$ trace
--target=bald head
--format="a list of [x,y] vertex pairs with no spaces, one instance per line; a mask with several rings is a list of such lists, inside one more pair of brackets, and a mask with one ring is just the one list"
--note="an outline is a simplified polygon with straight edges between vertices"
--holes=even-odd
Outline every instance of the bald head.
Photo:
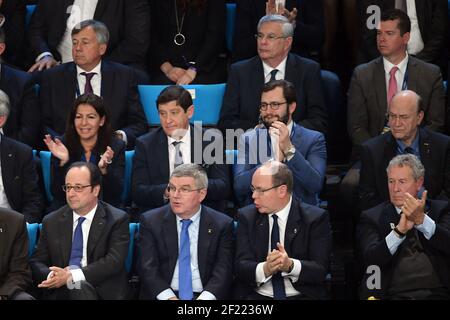
[[391,100],[389,108],[393,105],[397,105],[406,106],[410,108],[413,108],[416,113],[419,113],[422,109],[422,100],[420,96],[415,92],[411,90],[405,90],[398,92]]

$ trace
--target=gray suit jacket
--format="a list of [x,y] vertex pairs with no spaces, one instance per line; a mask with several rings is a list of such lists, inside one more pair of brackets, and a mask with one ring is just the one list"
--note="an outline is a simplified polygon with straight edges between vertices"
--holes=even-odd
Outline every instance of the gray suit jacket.
[[[381,133],[385,123],[385,115],[387,111],[387,92],[383,61],[382,56],[367,63],[356,67],[352,77],[348,94],[348,128],[350,136],[354,145],[359,145],[370,138],[378,135]],[[422,97],[425,116],[423,124],[429,129],[437,131],[442,131],[444,126],[445,114],[445,93],[441,73],[437,66],[424,62],[409,55],[407,70],[407,89],[414,91]]]

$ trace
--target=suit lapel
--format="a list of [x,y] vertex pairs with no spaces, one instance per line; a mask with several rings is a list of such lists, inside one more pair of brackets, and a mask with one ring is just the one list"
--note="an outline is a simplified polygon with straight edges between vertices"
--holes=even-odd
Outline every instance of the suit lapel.
[[[158,169],[160,173],[159,175],[164,182],[165,180],[168,184],[170,173],[170,169],[168,146],[168,139],[162,128],[159,128],[157,133],[158,137],[157,138],[157,142],[158,146],[156,150],[160,150],[159,155],[159,157],[156,157],[158,164]],[[152,153],[148,156],[153,157]],[[150,168],[148,169],[152,170],[155,168]]]
[[199,271],[201,279],[204,284],[207,282],[205,276],[207,260],[207,257],[209,250],[210,243],[212,238],[218,236],[215,234],[218,230],[215,230],[214,226],[204,206],[202,206],[200,218],[199,228],[198,243],[197,249],[198,255],[198,263]]
[[103,205],[99,202],[90,228],[87,245],[87,257],[88,263],[93,252],[98,243],[101,236],[106,223],[105,219],[106,215]]
[[98,1],[94,15],[94,19],[97,20],[103,20],[101,19],[105,10],[107,6],[108,0],[98,0]]
[[[387,140],[384,147],[384,156],[382,160],[383,162],[381,166],[383,167],[381,168],[387,168],[389,164],[390,161],[396,156],[397,150],[397,143],[391,133],[386,133],[385,135],[385,139]],[[383,170],[383,177],[380,177],[382,186],[381,190],[383,190],[383,196],[384,200],[389,198],[387,181],[387,175],[384,169]]]
[[[433,175],[434,170],[432,169],[433,165],[431,157],[431,142],[427,133],[425,129],[419,129],[419,149],[421,161],[424,167],[431,169],[426,170],[424,185],[427,189],[432,187],[434,184],[428,181]],[[434,194],[434,190],[428,190],[430,196]]]
[[63,74],[64,84],[62,84],[64,88],[65,92],[65,105],[60,107],[65,109],[65,114],[69,114],[73,101],[77,94],[79,94],[79,89],[77,92],[78,85],[77,72],[76,65],[72,62],[67,65],[67,71],[69,72],[64,72]]
[[258,217],[255,222],[256,222],[254,228],[255,228],[254,237],[251,242],[256,244],[256,257],[257,261],[265,261],[268,251],[269,235],[269,231],[268,214],[261,214],[257,213]]
[[410,90],[415,91],[417,92],[419,80],[420,75],[419,74],[418,75],[416,70],[417,62],[412,56],[409,56],[408,60],[407,69],[407,88]]
[[102,59],[101,66],[101,74],[102,72],[101,79],[101,84],[100,93],[103,98],[104,94],[102,93],[114,92],[114,72],[110,72],[112,71],[110,66],[107,61],[103,60]]
[[385,115],[387,111],[387,92],[384,67],[383,59],[381,57],[376,61],[376,65],[374,75],[373,74],[377,98],[379,109],[377,109],[377,115],[379,127],[380,131],[381,131],[384,125],[385,121]]
[[73,226],[73,214],[71,209],[67,205],[67,208],[62,214],[59,220],[58,234],[58,238],[60,246],[61,254],[60,252],[61,261],[64,266],[68,266],[70,257],[72,244]]
[[170,275],[173,275],[178,257],[178,238],[177,225],[176,227],[177,221],[175,215],[172,211],[169,204],[167,208],[165,215],[164,213],[162,229],[163,228],[164,241],[169,258]]
[[296,236],[300,233],[300,228],[301,220],[300,211],[302,210],[298,201],[293,198],[291,205],[286,226],[284,245],[286,251],[289,255],[291,251],[291,245]]
[[6,138],[2,134],[1,139],[0,146],[1,170],[4,189],[7,199],[13,199],[12,192],[11,186],[12,188],[12,182],[14,178],[14,171],[13,169],[15,165],[15,153],[11,149]]

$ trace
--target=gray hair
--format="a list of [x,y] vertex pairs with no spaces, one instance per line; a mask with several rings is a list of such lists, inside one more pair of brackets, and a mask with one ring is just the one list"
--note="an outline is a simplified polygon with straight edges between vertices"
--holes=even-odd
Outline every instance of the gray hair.
[[108,44],[110,36],[109,33],[108,29],[104,23],[91,19],[87,20],[82,21],[74,26],[71,33],[72,36],[79,33],[82,30],[88,27],[92,27],[92,28],[96,34],[96,37],[99,44]]
[[283,37],[293,37],[294,29],[293,25],[292,25],[286,17],[281,15],[264,15],[259,21],[257,27],[258,32],[262,24],[270,22],[275,22],[281,24],[282,24],[282,31]]
[[194,178],[195,182],[196,188],[201,189],[207,189],[208,187],[208,178],[204,168],[197,164],[182,164],[178,166],[173,170],[173,171],[170,178],[175,177],[190,177]]
[[292,194],[293,188],[293,176],[292,172],[287,165],[281,162],[271,159],[266,162],[262,165],[264,172],[263,174],[271,173],[273,186],[286,185],[288,194]]
[[4,91],[0,90],[0,116],[8,116],[10,111],[10,101],[8,96]]
[[402,155],[398,155],[391,160],[386,170],[387,174],[391,168],[394,167],[410,167],[412,171],[413,175],[415,181],[417,181],[419,178],[424,177],[425,171],[425,169],[418,157],[412,154],[400,154]]

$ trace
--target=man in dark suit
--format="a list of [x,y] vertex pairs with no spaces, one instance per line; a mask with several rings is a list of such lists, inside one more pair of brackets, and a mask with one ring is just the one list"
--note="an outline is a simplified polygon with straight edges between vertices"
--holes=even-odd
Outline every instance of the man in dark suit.
[[146,120],[139,98],[135,73],[131,68],[102,59],[107,49],[109,34],[108,30],[103,23],[93,20],[87,20],[82,22],[72,30],[72,37],[73,45],[72,50],[74,62],[66,63],[44,72],[42,80],[40,100],[43,117],[43,124],[47,133],[54,135],[60,135],[64,132],[68,115],[76,96],[85,93],[93,93],[104,98],[113,129],[127,144],[128,148],[132,148],[136,137],[146,132]]
[[32,58],[36,63],[31,67],[30,71],[47,69],[56,65],[58,60],[63,63],[71,61],[70,50],[70,34],[73,26],[84,20],[93,19],[103,22],[111,32],[111,41],[105,56],[112,60],[124,64],[144,68],[145,60],[149,43],[150,25],[150,10],[147,0],[100,0],[96,1],[70,0],[55,1],[51,0],[40,0],[30,22],[28,33],[32,54]]
[[23,215],[9,209],[4,208],[0,208],[0,296],[0,300],[4,299],[17,300],[29,300],[33,299],[26,291],[31,285],[31,274],[28,262],[28,240],[26,223]]
[[422,189],[424,178],[424,168],[416,156],[409,154],[402,154],[392,159],[387,169],[390,200],[382,203],[375,207],[363,212],[358,230],[358,242],[360,246],[364,264],[367,270],[362,286],[361,298],[366,298],[372,296],[383,299],[406,299],[410,300],[437,299],[450,299],[450,265],[449,261],[450,253],[450,212],[449,203],[437,200],[427,200],[427,194],[425,190],[420,200],[417,193]]
[[371,208],[380,203],[389,199],[386,169],[391,159],[398,154],[411,153],[419,157],[425,168],[424,185],[428,192],[428,196],[432,199],[448,200],[450,196],[450,137],[419,127],[424,117],[424,113],[421,105],[423,100],[415,93],[409,90],[400,92],[393,98],[389,107],[388,120],[390,132],[371,139],[362,144],[361,151],[360,200],[361,209],[365,210]]
[[322,133],[305,128],[293,122],[292,115],[297,107],[296,100],[296,92],[294,86],[286,80],[273,80],[263,86],[260,107],[260,112],[263,123],[261,127],[248,132],[241,137],[238,153],[237,163],[234,170],[234,189],[236,197],[242,206],[252,203],[252,192],[250,187],[253,174],[258,167],[270,157],[285,163],[293,173],[294,179],[293,194],[303,202],[313,205],[318,205],[318,196],[322,188],[325,177],[327,155],[326,150],[325,139]]
[[182,164],[173,170],[167,189],[170,200],[170,205],[149,211],[141,216],[139,238],[140,253],[139,272],[141,284],[140,299],[177,300],[190,300],[194,299],[205,300],[222,300],[227,298],[232,280],[232,255],[233,249],[232,236],[233,220],[221,213],[201,204],[207,194],[208,184],[208,178],[205,172],[198,164]]
[[[27,223],[40,223],[44,206],[44,201],[41,193],[39,189],[37,169],[34,161],[31,147],[0,134],[0,207],[12,209],[23,214]],[[0,132],[7,121],[9,110],[9,101],[7,96],[4,92],[0,90]]]
[[[0,63],[0,90],[4,91],[8,96],[10,101],[10,112],[7,123],[3,129],[5,135],[22,142],[32,147],[36,147],[40,128],[40,111],[35,88],[31,80],[31,76],[27,73],[11,67],[3,63]],[[5,40],[5,32],[0,28],[0,56],[2,57],[7,47]]]
[[240,128],[246,130],[258,124],[260,99],[263,85],[268,81],[285,79],[293,83],[296,90],[298,107],[293,116],[294,121],[309,129],[326,132],[327,124],[327,116],[322,89],[319,64],[311,60],[289,53],[291,47],[293,34],[293,27],[286,17],[278,15],[269,15],[261,18],[258,24],[258,35],[257,40],[258,56],[233,64],[230,69],[227,86],[220,115],[219,127],[223,129],[235,129]]
[[236,290],[237,298],[242,299],[260,300],[273,299],[323,299],[327,296],[324,284],[330,261],[332,240],[330,223],[328,213],[320,208],[301,203],[292,195],[293,185],[292,173],[286,165],[275,161],[269,161],[255,171],[252,179],[251,186],[253,193],[254,204],[239,210],[238,215],[239,219],[237,231],[235,265],[237,286]]
[[394,9],[383,12],[378,29],[377,43],[378,49],[382,56],[366,64],[361,65],[355,68],[350,84],[348,95],[348,130],[354,146],[358,146],[370,138],[378,135],[384,130],[386,122],[385,116],[390,99],[397,91],[408,89],[414,91],[423,98],[424,124],[427,128],[437,131],[443,131],[445,116],[445,95],[441,73],[438,67],[424,62],[406,53],[407,45],[410,38],[411,23],[408,16],[401,10]]
[[0,27],[7,36],[6,39],[7,49],[4,56],[7,63],[17,66],[22,66],[24,57],[23,53],[23,49],[25,37],[25,24],[26,8],[27,0],[0,0],[0,15],[3,15],[3,19],[0,23]]
[[34,279],[39,288],[45,289],[43,297],[49,299],[80,300],[91,299],[127,299],[128,281],[125,269],[125,260],[128,252],[129,236],[128,218],[126,213],[108,204],[98,200],[101,184],[101,175],[97,166],[91,163],[83,162],[74,162],[68,170],[63,188],[66,192],[67,205],[51,213],[44,218],[42,229],[37,247],[30,261]]
[[[188,123],[194,112],[194,107],[190,93],[181,86],[169,86],[162,91],[156,101],[160,117],[161,127],[139,138],[136,142],[135,156],[133,162],[132,193],[132,199],[138,206],[141,212],[164,205],[168,195],[167,188],[170,175],[176,166],[182,163],[195,163],[203,166],[207,172],[209,189],[205,204],[222,212],[225,208],[225,202],[230,192],[229,171],[223,160],[223,142],[217,138],[222,138],[221,134],[216,130],[216,140],[211,141],[203,138],[204,132],[198,125],[193,126]],[[204,154],[204,150],[211,150],[211,154]],[[217,150],[212,150],[211,146],[218,146]]]
[[447,59],[446,55],[448,43],[448,4],[447,0],[425,0],[405,1],[406,7],[396,4],[399,1],[391,0],[363,0],[359,2],[360,7],[362,27],[362,36],[360,50],[360,59],[361,63],[367,62],[379,56],[376,43],[376,29],[367,28],[375,21],[374,16],[374,5],[379,11],[384,11],[395,8],[403,10],[409,17],[413,23],[412,27],[411,40],[408,46],[408,53],[426,62],[436,64],[440,66],[443,73],[446,69]]
[[[305,57],[318,59],[324,39],[324,16],[322,0],[286,0],[285,4],[286,14],[295,22],[295,30],[293,36],[293,41],[292,50],[293,52]],[[271,6],[275,6],[275,0],[242,0],[237,2],[236,13],[236,20],[234,36],[233,53],[232,57],[234,62],[250,58],[257,54],[257,49],[254,41],[254,37],[259,19],[267,14],[272,14],[276,12],[285,14],[281,8],[277,11],[273,11],[268,12],[266,8],[266,3],[271,2]]]

